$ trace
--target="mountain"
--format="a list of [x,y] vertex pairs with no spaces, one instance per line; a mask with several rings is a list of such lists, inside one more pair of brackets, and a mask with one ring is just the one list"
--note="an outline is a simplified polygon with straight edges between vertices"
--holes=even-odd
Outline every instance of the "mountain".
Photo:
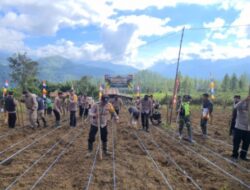
[[93,67],[83,64],[76,63],[62,57],[58,56],[54,56],[52,57],[48,57],[37,60],[39,64],[39,77],[40,79],[44,79],[55,82],[60,82],[68,80],[77,79],[81,78],[80,77],[85,75],[90,76],[103,76],[108,73],[110,73],[114,74],[115,73],[111,70],[103,68],[97,68]]
[[[208,60],[194,60],[184,61],[180,62],[180,68],[179,68],[182,75],[187,75],[196,78],[209,78],[211,73],[214,78],[219,79],[219,80],[223,78],[226,73],[231,74],[235,73],[240,75],[241,74],[245,73],[249,75],[250,77],[250,57],[246,57],[248,58],[237,59],[221,60],[214,61]],[[176,64],[165,64],[167,63],[162,61],[157,63],[148,69],[169,78],[171,78],[175,77],[176,69]]]
[[50,56],[52,57],[47,57],[37,60],[39,64],[39,78],[57,82],[63,81],[67,80],[78,79],[82,76],[86,75],[91,76],[100,77],[106,75],[104,74],[117,75],[125,75],[137,72],[137,70],[132,67],[128,66],[118,65],[107,62],[86,62],[88,63],[80,62],[74,62],[70,60],[60,56]]

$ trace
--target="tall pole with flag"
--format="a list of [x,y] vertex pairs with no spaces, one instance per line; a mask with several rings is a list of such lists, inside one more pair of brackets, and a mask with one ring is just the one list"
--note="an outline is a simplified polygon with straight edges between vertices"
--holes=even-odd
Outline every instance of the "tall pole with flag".
[[100,102],[103,92],[104,89],[102,84],[100,84],[99,87],[99,100]]
[[210,91],[211,99],[214,100],[215,98],[215,83],[213,78],[211,75],[210,79],[211,77],[210,81],[211,79],[210,84]]
[[47,88],[46,84],[46,81],[43,81],[42,84],[42,93],[44,100],[46,97],[47,93],[46,86]]
[[169,123],[170,123],[171,125],[172,121],[173,110],[176,104],[177,94],[178,88],[179,82],[180,84],[178,77],[179,69],[179,65],[181,52],[183,39],[185,28],[185,26],[182,30],[182,32],[181,37],[179,50],[177,63],[176,72],[174,87],[173,91],[173,95],[171,108],[170,117]]
[[140,95],[140,88],[139,83],[136,88],[136,97],[139,97]]
[[[6,80],[3,88],[3,100],[7,94],[8,89],[9,85],[8,80]],[[8,116],[6,110],[4,110],[4,124],[7,124],[8,120]]]
[[6,80],[3,88],[3,99],[6,95],[8,90],[9,85],[8,80]]

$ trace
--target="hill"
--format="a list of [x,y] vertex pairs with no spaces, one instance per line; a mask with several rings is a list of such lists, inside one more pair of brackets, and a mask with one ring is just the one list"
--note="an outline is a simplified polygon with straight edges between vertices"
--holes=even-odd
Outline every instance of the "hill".
[[[212,74],[215,79],[221,80],[224,76],[227,73],[231,75],[231,74],[235,73],[238,75],[245,73],[250,76],[250,57],[246,57],[248,58],[239,59],[219,60],[215,61],[207,60],[192,60],[180,62],[180,71],[183,75],[187,75],[191,77],[197,78],[201,78],[205,79],[210,77],[210,73]],[[172,78],[175,76],[176,68],[176,64],[168,64],[164,61],[157,63],[148,69],[150,70],[158,73],[166,77]]]

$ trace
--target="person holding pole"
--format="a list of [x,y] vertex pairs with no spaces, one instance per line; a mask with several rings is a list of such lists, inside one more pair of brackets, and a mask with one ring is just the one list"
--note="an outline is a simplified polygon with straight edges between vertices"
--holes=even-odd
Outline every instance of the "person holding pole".
[[[232,160],[237,161],[238,157],[238,156],[242,159],[240,160],[249,161],[247,154],[249,148],[250,138],[250,121],[249,117],[250,117],[249,113],[250,109],[250,93],[249,96],[235,105],[235,109],[237,110],[237,114],[236,123],[234,131],[233,142]],[[242,143],[242,147],[240,152],[240,156],[238,152],[240,145],[241,141]]]
[[92,119],[91,120],[91,125],[89,133],[88,144],[88,148],[89,154],[88,152],[87,157],[91,156],[93,149],[93,143],[95,142],[95,138],[96,134],[98,131],[99,129],[99,140],[103,141],[102,142],[102,149],[105,155],[108,155],[107,148],[108,125],[107,122],[109,117],[109,113],[111,113],[113,117],[117,120],[119,120],[119,118],[116,113],[114,108],[110,102],[109,104],[109,97],[106,95],[102,95],[100,103],[95,104],[90,110],[90,112],[89,114]]
[[39,120],[42,120],[43,124],[43,125],[46,129],[47,126],[47,123],[45,117],[45,109],[44,98],[38,96],[37,98],[38,106],[37,114],[38,116],[37,121],[38,127],[40,127],[40,123]]
[[209,94],[205,93],[204,95],[203,93],[202,109],[201,120],[200,124],[202,132],[203,138],[207,138],[207,123],[213,111],[213,105],[209,99]]
[[16,112],[17,102],[13,96],[13,92],[11,90],[8,94],[8,95],[5,100],[5,109],[8,114],[8,127],[11,128],[15,128],[16,120],[17,119]]

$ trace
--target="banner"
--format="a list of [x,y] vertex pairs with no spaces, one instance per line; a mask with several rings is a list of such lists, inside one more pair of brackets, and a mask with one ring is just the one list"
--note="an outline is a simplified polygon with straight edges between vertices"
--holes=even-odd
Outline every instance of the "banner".
[[129,75],[125,77],[123,76],[117,76],[113,77],[109,75],[105,75],[105,81],[110,88],[131,88],[134,86],[132,85],[133,79],[133,75]]

